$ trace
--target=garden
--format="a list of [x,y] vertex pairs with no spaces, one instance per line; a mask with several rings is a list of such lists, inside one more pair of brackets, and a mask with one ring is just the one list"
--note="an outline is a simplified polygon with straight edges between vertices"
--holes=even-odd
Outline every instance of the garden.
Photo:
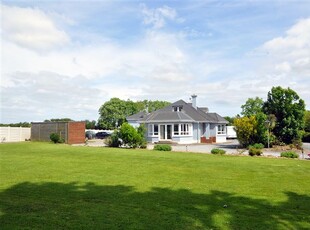
[[78,147],[61,144],[27,142],[23,143],[0,144],[0,181],[0,229],[198,229],[310,229],[310,183],[310,162],[296,159],[247,157],[216,154],[199,154],[139,149]]

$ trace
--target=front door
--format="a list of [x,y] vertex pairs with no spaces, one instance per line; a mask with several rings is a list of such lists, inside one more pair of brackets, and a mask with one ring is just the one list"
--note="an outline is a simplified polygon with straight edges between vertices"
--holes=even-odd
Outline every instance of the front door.
[[172,125],[167,125],[167,132],[166,139],[171,140],[172,138],[172,134],[171,136],[172,130]]
[[160,138],[161,140],[165,140],[165,134],[166,130],[165,132],[166,128],[165,130],[165,125],[160,125]]
[[160,140],[171,140],[172,138],[172,125],[160,125]]

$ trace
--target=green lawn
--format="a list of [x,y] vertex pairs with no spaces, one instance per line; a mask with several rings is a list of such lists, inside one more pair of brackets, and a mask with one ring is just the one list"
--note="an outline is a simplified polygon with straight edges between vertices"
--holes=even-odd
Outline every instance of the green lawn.
[[310,161],[301,160],[252,157],[218,156],[206,154],[183,153],[85,147],[76,147],[46,143],[0,144],[0,229],[310,229]]

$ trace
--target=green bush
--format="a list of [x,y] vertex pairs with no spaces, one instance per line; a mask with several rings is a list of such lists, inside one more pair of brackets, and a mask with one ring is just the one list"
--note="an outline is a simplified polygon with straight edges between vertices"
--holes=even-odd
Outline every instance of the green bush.
[[134,128],[134,127],[127,123],[123,123],[120,128],[119,132],[120,138],[125,146],[127,146],[131,148],[135,148],[139,147],[143,145],[145,146],[146,145],[145,143],[146,141],[144,135],[145,134],[145,130],[144,126],[141,126],[137,129]]
[[283,152],[281,153],[281,157],[292,158],[298,158],[299,156],[296,152],[292,151],[285,151],[287,152]]
[[64,141],[64,140],[60,138],[60,136],[56,133],[51,133],[50,136],[50,140],[55,143],[63,143]]
[[143,140],[140,145],[141,150],[142,149],[146,149],[147,147],[147,141],[145,140]]
[[171,151],[172,149],[170,145],[164,144],[158,144],[154,146],[153,150],[162,151]]
[[116,130],[110,135],[112,136],[107,137],[104,141],[105,144],[110,147],[120,147],[121,145],[121,141],[119,137],[119,134],[117,130]]
[[226,152],[225,150],[217,148],[215,148],[211,150],[211,153],[214,154],[224,155]]
[[260,149],[256,149],[258,148],[251,147],[249,150],[249,155],[252,156],[258,156],[262,155],[262,150]]
[[259,149],[263,149],[264,147],[265,146],[261,143],[256,143],[252,145],[251,144],[248,148],[250,149],[251,148]]

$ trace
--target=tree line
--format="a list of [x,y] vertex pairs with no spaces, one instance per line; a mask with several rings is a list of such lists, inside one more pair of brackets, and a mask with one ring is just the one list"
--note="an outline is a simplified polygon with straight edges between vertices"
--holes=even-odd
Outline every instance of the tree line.
[[237,138],[242,146],[246,147],[260,142],[266,146],[276,144],[276,145],[293,144],[300,146],[303,137],[309,136],[310,128],[310,111],[305,111],[305,103],[294,90],[278,86],[273,88],[268,93],[266,101],[258,97],[248,99],[245,104],[241,106],[242,111],[241,116],[237,116],[233,119],[230,120],[235,127]]

